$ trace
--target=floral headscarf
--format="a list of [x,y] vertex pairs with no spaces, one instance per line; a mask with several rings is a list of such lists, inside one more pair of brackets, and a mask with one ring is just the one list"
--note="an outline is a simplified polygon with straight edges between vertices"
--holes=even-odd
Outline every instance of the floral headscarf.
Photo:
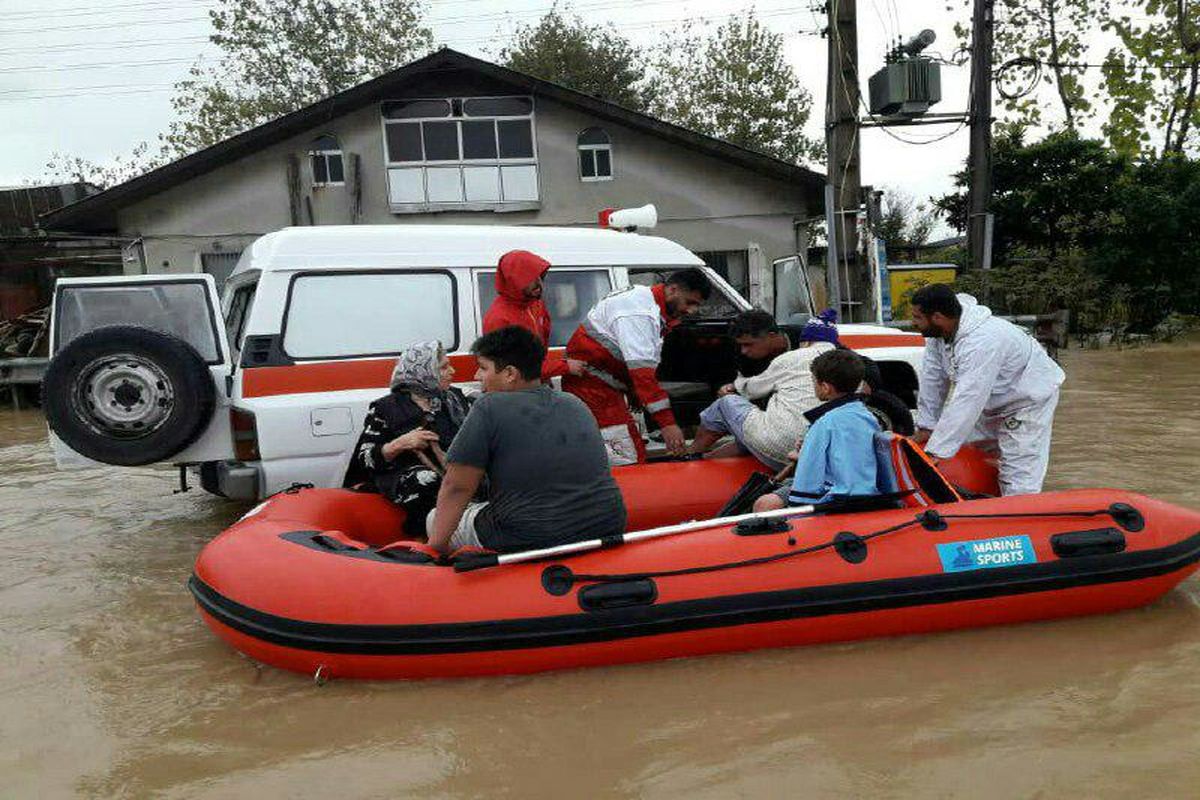
[[453,422],[457,425],[465,415],[466,409],[460,401],[460,396],[443,390],[440,386],[440,363],[446,352],[438,340],[429,340],[411,345],[400,354],[392,375],[390,385],[392,391],[401,391],[420,396],[429,402],[431,413],[436,415],[445,404]]

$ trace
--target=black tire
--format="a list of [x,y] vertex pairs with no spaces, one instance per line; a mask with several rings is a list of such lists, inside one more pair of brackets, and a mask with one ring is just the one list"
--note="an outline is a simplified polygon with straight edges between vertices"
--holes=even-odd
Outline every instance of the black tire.
[[209,367],[189,344],[173,336],[137,326],[108,326],[78,336],[52,358],[43,379],[42,394],[44,413],[51,428],[70,448],[90,459],[113,465],[136,466],[165,461],[195,441],[210,422],[216,403],[216,393]]
[[890,431],[905,436],[911,436],[915,431],[914,419],[911,412],[903,401],[897,396],[885,391],[874,391],[863,399],[866,405],[877,418],[884,430]]

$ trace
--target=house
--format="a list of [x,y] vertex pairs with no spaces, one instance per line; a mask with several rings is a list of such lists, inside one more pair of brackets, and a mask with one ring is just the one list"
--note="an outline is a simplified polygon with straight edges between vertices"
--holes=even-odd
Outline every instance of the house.
[[293,225],[432,223],[595,226],[599,210],[655,203],[660,221],[656,233],[679,242],[702,256],[753,301],[770,306],[773,259],[807,251],[803,219],[821,215],[824,176],[809,170],[449,49],[443,50],[44,216],[43,227],[59,231],[120,236],[129,242],[129,272],[209,272],[223,281],[243,248],[261,234]]

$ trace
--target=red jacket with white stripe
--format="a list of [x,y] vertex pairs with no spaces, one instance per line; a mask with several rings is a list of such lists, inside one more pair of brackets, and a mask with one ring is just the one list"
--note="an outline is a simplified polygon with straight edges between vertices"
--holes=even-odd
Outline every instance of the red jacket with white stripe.
[[586,373],[617,390],[634,396],[660,427],[676,424],[668,396],[657,381],[656,370],[660,361],[663,336],[676,323],[667,316],[664,285],[658,284],[651,287],[635,286],[612,293],[595,305],[567,345],[567,357],[584,361],[588,366]]

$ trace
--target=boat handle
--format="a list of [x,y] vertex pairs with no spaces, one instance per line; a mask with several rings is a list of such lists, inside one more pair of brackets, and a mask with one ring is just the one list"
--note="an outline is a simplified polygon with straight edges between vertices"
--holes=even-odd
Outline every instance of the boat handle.
[[1115,528],[1105,528],[1063,533],[1051,536],[1051,545],[1056,555],[1061,558],[1088,556],[1123,552],[1126,548],[1126,539],[1123,532]]
[[587,611],[599,611],[651,604],[658,598],[656,583],[651,579],[634,580],[593,585],[581,590],[578,595],[580,607]]

